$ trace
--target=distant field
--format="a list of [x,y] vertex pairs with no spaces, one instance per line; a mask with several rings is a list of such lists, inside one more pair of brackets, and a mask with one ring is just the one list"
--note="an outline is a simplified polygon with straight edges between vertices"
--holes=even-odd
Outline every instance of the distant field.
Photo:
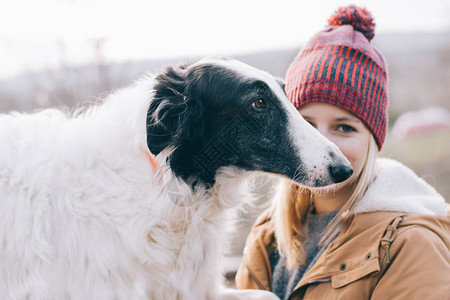
[[381,154],[382,156],[395,159],[403,163],[415,171],[421,177],[430,184],[445,198],[447,202],[450,202],[450,130],[443,130],[434,133],[419,135],[403,141],[394,140],[388,136],[384,147]]

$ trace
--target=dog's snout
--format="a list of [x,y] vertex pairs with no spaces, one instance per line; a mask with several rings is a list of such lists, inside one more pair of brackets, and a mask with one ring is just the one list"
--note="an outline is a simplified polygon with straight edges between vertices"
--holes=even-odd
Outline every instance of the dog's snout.
[[339,183],[344,181],[350,177],[353,173],[353,169],[347,165],[337,164],[338,165],[333,165],[329,166],[329,171],[332,178],[335,183]]

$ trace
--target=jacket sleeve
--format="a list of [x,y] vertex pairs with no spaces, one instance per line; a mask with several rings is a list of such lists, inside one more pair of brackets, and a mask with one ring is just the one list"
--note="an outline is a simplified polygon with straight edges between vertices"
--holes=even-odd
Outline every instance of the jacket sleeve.
[[260,289],[260,288],[257,283],[252,277],[248,269],[247,264],[247,259],[245,255],[245,253],[243,257],[243,258],[236,274],[235,282],[236,284],[236,288],[239,289]]
[[273,227],[266,212],[258,217],[247,239],[241,263],[236,275],[235,281],[237,289],[253,289],[270,290],[271,272],[267,249],[272,240],[273,234]]
[[[441,236],[430,230],[421,226],[412,226],[399,234],[392,244],[388,251],[391,253],[390,261],[374,289],[371,299],[375,300],[394,299],[406,299],[410,300],[419,299],[450,299],[450,255],[448,238],[441,239]],[[386,258],[385,249],[381,248],[380,253],[381,258],[386,264]]]

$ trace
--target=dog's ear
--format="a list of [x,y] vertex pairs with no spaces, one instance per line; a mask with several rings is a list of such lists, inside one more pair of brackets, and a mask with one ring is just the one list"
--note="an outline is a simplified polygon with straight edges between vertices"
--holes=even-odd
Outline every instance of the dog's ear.
[[186,65],[178,67],[168,67],[162,73],[155,77],[154,96],[147,112],[147,142],[149,149],[154,155],[158,154],[169,145],[176,145],[177,141],[184,138],[189,138],[198,135],[202,129],[201,122],[203,107],[199,99],[195,99],[189,95],[188,87],[193,79],[189,77]]

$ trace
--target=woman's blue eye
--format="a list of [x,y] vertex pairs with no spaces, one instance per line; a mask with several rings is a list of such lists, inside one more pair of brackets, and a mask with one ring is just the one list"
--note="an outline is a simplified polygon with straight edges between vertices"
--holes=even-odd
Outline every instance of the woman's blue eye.
[[352,127],[348,125],[339,125],[339,129],[343,132],[346,133],[355,132],[356,130]]

